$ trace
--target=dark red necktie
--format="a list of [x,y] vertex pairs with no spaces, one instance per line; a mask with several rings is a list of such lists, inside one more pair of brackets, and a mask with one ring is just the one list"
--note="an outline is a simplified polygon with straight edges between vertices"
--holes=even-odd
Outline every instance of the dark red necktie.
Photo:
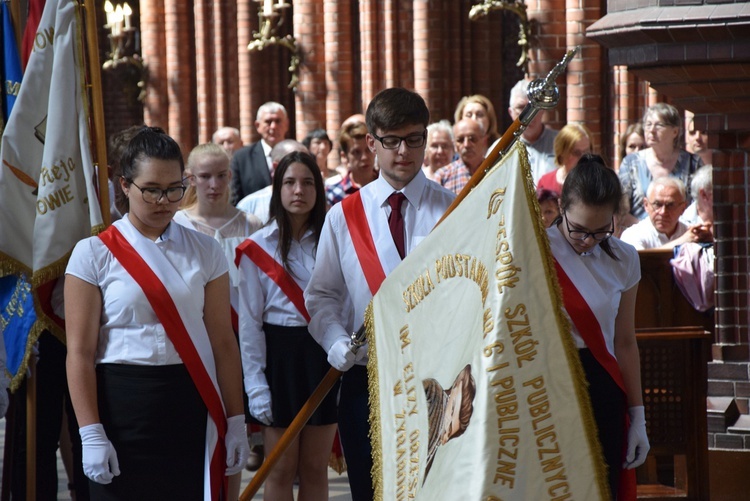
[[401,258],[403,259],[405,255],[404,234],[404,223],[403,216],[401,212],[401,207],[406,198],[404,194],[400,192],[394,192],[389,196],[388,201],[391,208],[391,212],[388,219],[390,231],[397,249]]

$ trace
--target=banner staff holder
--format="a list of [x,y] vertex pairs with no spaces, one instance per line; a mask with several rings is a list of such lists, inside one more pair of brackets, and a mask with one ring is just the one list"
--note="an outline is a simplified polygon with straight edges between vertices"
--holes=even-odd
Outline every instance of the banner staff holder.
[[[555,108],[559,101],[559,90],[555,81],[579,50],[579,46],[567,51],[561,62],[560,60],[544,79],[536,79],[530,83],[527,94],[529,102],[519,116],[506,131],[486,158],[438,222],[439,225],[485,176],[492,166],[506,154],[536,116],[539,111]],[[331,368],[306,402],[240,496],[238,501],[248,501],[256,494],[274,466],[299,433],[342,374],[338,369]],[[352,349],[354,353],[366,342],[366,331],[364,325],[351,335]]]

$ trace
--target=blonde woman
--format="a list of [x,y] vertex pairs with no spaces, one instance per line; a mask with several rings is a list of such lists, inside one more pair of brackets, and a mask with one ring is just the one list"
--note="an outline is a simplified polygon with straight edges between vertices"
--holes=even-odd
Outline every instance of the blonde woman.
[[488,144],[492,144],[495,140],[499,138],[497,117],[491,101],[486,96],[479,94],[464,97],[459,101],[454,114],[454,123],[458,123],[461,119],[468,118],[474,120],[482,124],[488,136]]
[[236,330],[235,316],[237,309],[239,276],[234,261],[236,247],[262,226],[262,222],[255,216],[237,209],[230,204],[231,182],[230,157],[221,146],[211,143],[195,146],[188,157],[187,166],[189,185],[182,208],[175,214],[174,221],[182,225],[212,237],[220,244],[229,264],[230,286],[230,298],[233,311],[233,324]]
[[558,194],[562,192],[562,186],[567,175],[576,165],[582,156],[591,151],[591,133],[584,125],[571,123],[565,126],[560,130],[554,141],[554,147],[555,161],[557,168],[553,171],[546,174],[541,177],[537,185],[537,189],[544,189],[556,192]]

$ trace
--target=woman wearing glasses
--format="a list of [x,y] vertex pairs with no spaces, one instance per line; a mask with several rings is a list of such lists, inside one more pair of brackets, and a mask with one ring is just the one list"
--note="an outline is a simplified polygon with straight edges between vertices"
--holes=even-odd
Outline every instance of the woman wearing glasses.
[[631,214],[639,219],[644,219],[647,215],[644,206],[644,198],[651,180],[665,176],[672,176],[680,179],[685,185],[689,187],[692,175],[704,163],[698,155],[689,153],[681,148],[682,143],[682,120],[679,112],[675,107],[665,103],[657,103],[646,110],[643,120],[646,148],[626,156],[619,167],[619,175],[625,193],[630,202]]
[[129,204],[127,215],[98,236],[83,240],[75,247],[66,271],[65,300],[68,353],[67,370],[72,402],[78,419],[83,447],[83,468],[90,481],[91,499],[217,499],[227,476],[242,470],[248,454],[242,403],[240,358],[230,323],[227,261],[214,239],[171,222],[185,191],[182,155],[175,141],[158,128],[145,127],[132,138],[122,155],[120,184]]
[[[634,476],[628,482],[621,474],[638,466],[644,462],[649,449],[641,388],[639,355],[635,337],[634,316],[636,295],[640,276],[640,264],[637,252],[633,247],[612,236],[614,229],[614,217],[620,204],[621,188],[617,175],[607,167],[600,156],[585,154],[565,179],[560,202],[561,215],[547,231],[562,292],[565,311],[571,322],[571,330],[588,383],[588,388],[601,446],[608,469],[612,499],[635,499],[623,496],[623,489],[634,488]],[[626,433],[626,415],[629,416],[630,426]],[[617,497],[618,489],[622,497]]]

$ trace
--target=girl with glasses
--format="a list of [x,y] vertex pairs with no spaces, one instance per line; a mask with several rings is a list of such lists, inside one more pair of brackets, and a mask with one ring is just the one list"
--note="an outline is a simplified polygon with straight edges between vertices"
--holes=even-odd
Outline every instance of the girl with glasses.
[[240,357],[230,322],[228,265],[219,246],[212,238],[171,223],[184,192],[182,156],[178,144],[158,128],[143,127],[128,143],[120,161],[122,190],[127,200],[127,213],[100,235],[80,241],[73,251],[66,271],[65,296],[68,383],[83,445],[83,469],[90,481],[90,499],[215,499],[226,494],[226,476],[240,472],[249,454],[242,405]]
[[[615,215],[620,205],[621,187],[616,174],[606,166],[600,156],[586,154],[566,177],[560,201],[561,215],[547,231],[562,293],[565,310],[588,383],[588,388],[599,439],[607,466],[612,499],[632,499],[622,496],[624,489],[635,489],[634,476],[621,474],[643,463],[649,450],[640,378],[640,361],[635,337],[634,316],[636,295],[640,276],[640,262],[636,249],[613,236]],[[631,421],[626,432],[626,414]]]

